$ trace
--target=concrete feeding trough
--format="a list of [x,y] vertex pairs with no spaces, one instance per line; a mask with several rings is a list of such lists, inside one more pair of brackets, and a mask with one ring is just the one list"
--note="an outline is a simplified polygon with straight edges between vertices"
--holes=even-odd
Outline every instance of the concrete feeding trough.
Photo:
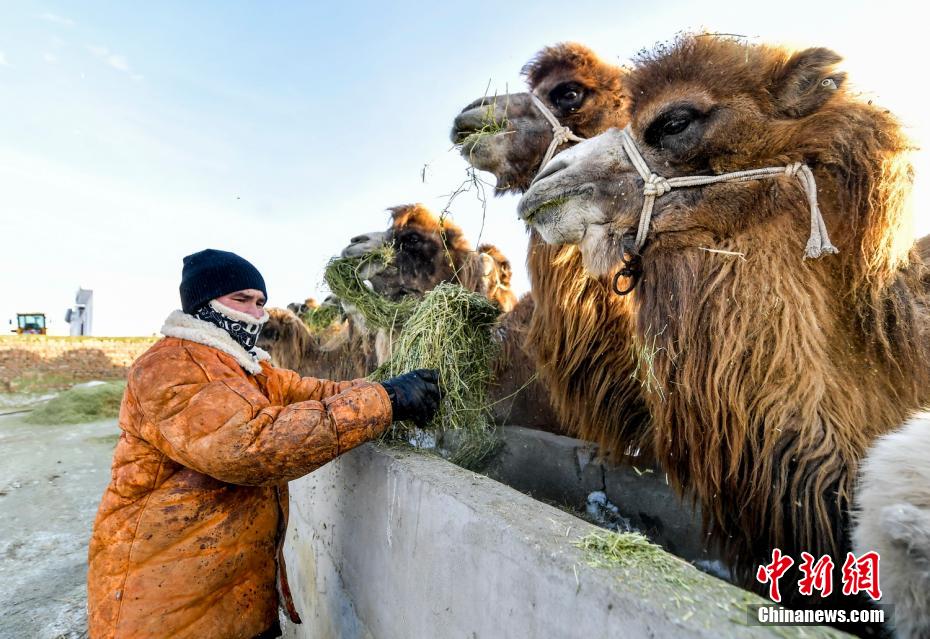
[[[303,624],[284,623],[286,638],[349,638],[468,637],[472,638],[577,637],[703,637],[846,636],[836,631],[818,628],[768,628],[749,625],[747,605],[766,601],[658,550],[663,568],[658,571],[648,559],[610,567],[576,545],[578,540],[603,529],[493,479],[455,466],[432,453],[366,444],[291,484],[291,515],[285,547],[290,583]],[[505,446],[489,472],[545,499],[586,503],[590,493],[641,490],[625,471],[607,470],[594,463],[583,443],[526,429],[504,428]],[[657,530],[682,553],[698,552],[700,540],[676,535],[692,526],[695,513],[677,512],[661,498],[663,481],[645,473],[643,496],[653,490],[656,510],[638,515],[638,521]]]

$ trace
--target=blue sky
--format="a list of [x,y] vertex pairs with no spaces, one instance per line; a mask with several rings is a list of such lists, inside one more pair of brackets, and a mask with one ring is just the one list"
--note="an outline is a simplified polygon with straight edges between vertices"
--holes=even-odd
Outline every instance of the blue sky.
[[[920,143],[926,141],[925,34],[912,4],[884,2],[880,12],[865,2],[697,3],[539,2],[525,3],[283,3],[208,2],[188,3],[0,2],[0,266],[7,294],[0,298],[0,318],[4,323],[18,311],[45,311],[54,333],[67,330],[62,317],[78,286],[95,289],[95,334],[152,334],[176,305],[181,256],[207,246],[240,252],[264,272],[273,306],[323,293],[322,265],[357,233],[386,227],[388,206],[419,200],[439,211],[465,176],[465,165],[447,139],[452,119],[461,107],[485,91],[523,90],[519,69],[541,46],[571,39],[587,44],[609,61],[623,62],[641,48],[697,27],[748,35],[755,41],[828,46],[843,54],[853,82],[900,116]],[[525,231],[515,216],[515,197],[490,201],[481,239],[497,243],[517,266],[516,288],[525,292]],[[482,206],[471,193],[456,199],[452,215],[475,243],[482,228]],[[928,200],[921,181],[917,195],[918,212]],[[918,232],[930,232],[925,214],[917,222]]]

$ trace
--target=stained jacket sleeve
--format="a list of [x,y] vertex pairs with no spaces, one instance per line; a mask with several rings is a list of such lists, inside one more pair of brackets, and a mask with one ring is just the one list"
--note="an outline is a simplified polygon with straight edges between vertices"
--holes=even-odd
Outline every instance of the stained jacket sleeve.
[[344,389],[330,382],[300,380],[292,393],[309,397],[286,406],[275,406],[244,377],[236,375],[214,379],[184,349],[178,349],[134,371],[129,380],[129,391],[136,397],[143,416],[142,437],[175,462],[228,483],[251,485],[280,483],[305,475],[350,449],[378,436],[390,425],[392,412],[387,394],[380,385],[366,382],[349,382]]
[[274,375],[279,378],[287,404],[303,401],[312,400],[319,401],[342,392],[352,387],[368,383],[363,379],[339,382],[309,377],[301,377],[296,373],[287,369],[269,367],[265,369],[267,374]]

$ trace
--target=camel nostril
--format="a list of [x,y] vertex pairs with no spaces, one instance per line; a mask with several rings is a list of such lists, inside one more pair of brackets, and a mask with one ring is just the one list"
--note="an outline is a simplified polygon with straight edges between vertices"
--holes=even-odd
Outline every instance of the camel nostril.
[[370,239],[368,235],[360,235],[354,237],[350,239],[350,244],[354,244],[359,243],[366,242]]
[[454,143],[459,144],[463,142],[468,136],[480,130],[483,125],[484,113],[474,110],[464,112],[455,118],[451,134],[451,138]]

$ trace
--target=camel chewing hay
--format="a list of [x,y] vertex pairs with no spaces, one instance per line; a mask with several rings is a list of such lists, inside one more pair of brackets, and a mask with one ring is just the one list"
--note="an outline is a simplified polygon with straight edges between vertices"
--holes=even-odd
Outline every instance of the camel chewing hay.
[[367,271],[379,264],[388,264],[393,261],[394,252],[392,246],[386,246],[358,256],[334,258],[328,264],[325,271],[325,278],[333,294],[344,303],[351,305],[363,318],[369,329],[391,329],[403,325],[418,301],[411,297],[404,297],[398,302],[394,302],[377,293],[365,283]]
[[[499,121],[495,116],[495,110],[497,95],[489,100],[482,117],[481,122],[481,126],[465,135],[459,136],[455,142],[456,146],[462,149],[463,153],[468,153],[474,150],[475,148],[483,139],[506,133],[509,124],[505,115]],[[506,99],[505,101],[504,110],[506,114]]]

